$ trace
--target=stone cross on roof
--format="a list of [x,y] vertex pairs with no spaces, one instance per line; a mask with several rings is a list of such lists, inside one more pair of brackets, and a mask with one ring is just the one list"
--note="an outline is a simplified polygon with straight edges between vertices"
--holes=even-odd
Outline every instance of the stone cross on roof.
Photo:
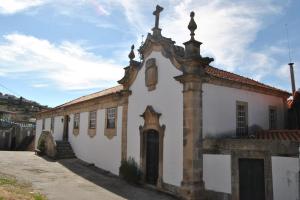
[[164,9],[160,6],[158,5],[157,4],[156,9],[153,13],[154,16],[155,14],[155,26],[152,28],[153,32],[153,36],[156,37],[160,37],[161,35],[161,29],[159,27],[159,18],[160,12]]
[[160,12],[164,9],[160,6],[158,5],[157,4],[156,9],[153,13],[154,16],[155,14],[155,27],[153,28],[158,29],[159,27],[159,18]]

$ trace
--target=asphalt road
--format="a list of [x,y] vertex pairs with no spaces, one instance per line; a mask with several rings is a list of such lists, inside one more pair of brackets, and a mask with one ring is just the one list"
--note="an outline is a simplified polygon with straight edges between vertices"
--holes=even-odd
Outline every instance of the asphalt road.
[[0,151],[0,172],[6,174],[15,176],[19,181],[30,182],[35,190],[36,190],[47,196],[48,200],[119,200],[123,199],[142,200],[174,200],[175,198],[157,191],[131,185],[122,180],[117,177],[104,173],[100,170],[94,167],[89,166],[77,159],[69,159],[57,161],[48,160],[44,158],[36,156],[31,152],[16,152]]

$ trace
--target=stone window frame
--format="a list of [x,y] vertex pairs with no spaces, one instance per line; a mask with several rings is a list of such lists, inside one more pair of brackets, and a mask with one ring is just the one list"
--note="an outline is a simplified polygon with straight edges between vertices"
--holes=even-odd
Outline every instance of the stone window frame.
[[42,120],[42,130],[45,130],[45,126],[46,120],[44,117]]
[[[118,113],[118,106],[112,106],[114,107],[109,107],[105,109],[105,129],[104,134],[108,139],[112,139],[115,135],[116,137],[117,129]],[[114,109],[115,110],[114,115],[115,115],[114,122],[114,127],[108,127],[108,113],[109,115],[108,111],[111,109]]]
[[[276,130],[277,128],[277,122],[278,122],[277,120],[278,116],[277,107],[275,106],[269,106],[268,112],[269,122],[269,130]],[[274,115],[273,117],[275,118],[272,118],[271,110],[272,111],[274,111]]]
[[265,200],[272,200],[273,198],[273,189],[272,170],[272,166],[271,153],[266,151],[241,150],[232,150],[231,157],[231,174],[232,196],[231,200],[239,200],[239,159],[260,159],[264,160],[264,170],[265,190]]
[[[249,128],[248,123],[249,123],[248,118],[249,120],[248,113],[248,102],[242,101],[236,101],[236,137],[239,137],[248,136],[249,132]],[[245,131],[244,133],[240,133],[239,130],[239,121],[238,119],[239,115],[238,110],[238,106],[245,106]]]
[[[95,136],[96,135],[97,121],[97,110],[91,110],[90,112],[89,110],[88,125],[88,134],[91,138]],[[95,118],[94,120],[95,122],[94,127],[91,127],[91,114],[93,113],[95,114]]]
[[[79,133],[80,125],[80,113],[79,112],[74,114],[73,123],[73,133],[76,137]],[[78,123],[77,127],[75,121],[76,123],[76,120],[77,116],[76,118],[77,115],[78,117],[78,122],[77,125]]]
[[50,129],[52,133],[54,133],[55,119],[55,117],[51,117],[50,125]]

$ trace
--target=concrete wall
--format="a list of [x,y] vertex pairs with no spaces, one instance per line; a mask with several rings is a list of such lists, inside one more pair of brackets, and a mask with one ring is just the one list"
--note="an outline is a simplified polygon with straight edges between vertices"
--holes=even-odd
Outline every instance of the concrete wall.
[[181,74],[179,70],[175,68],[167,58],[163,57],[161,53],[153,51],[145,60],[155,57],[158,68],[158,82],[155,90],[149,91],[145,84],[145,65],[141,68],[135,80],[130,89],[133,95],[129,96],[128,113],[128,127],[127,131],[128,137],[127,150],[128,156],[134,157],[138,164],[140,161],[140,139],[139,126],[144,124],[144,120],[140,116],[145,110],[148,105],[152,105],[156,112],[161,113],[160,124],[166,125],[164,140],[163,159],[163,181],[167,183],[179,186],[182,179],[183,147],[183,107],[182,84],[176,81],[174,77]]
[[76,137],[73,133],[73,126],[74,114],[70,115],[69,130],[69,140],[76,156],[80,159],[86,162],[95,164],[98,167],[109,171],[117,175],[119,174],[119,168],[121,161],[121,144],[122,122],[122,107],[118,107],[117,114],[118,118],[117,123],[117,135],[111,139],[109,139],[104,135],[105,121],[105,110],[98,110],[97,114],[96,135],[92,138],[88,135],[88,117],[89,113],[87,112],[80,113],[80,118],[79,133]]
[[229,155],[203,154],[203,177],[205,184],[205,189],[208,190],[230,194],[231,194],[231,156]]
[[283,128],[284,126],[284,113],[283,102],[281,98],[243,90],[220,86],[209,84],[203,84],[203,137],[214,137],[231,136],[235,136],[236,132],[236,101],[241,101],[248,102],[248,117],[249,133],[257,127],[260,127],[264,129],[269,129],[269,106],[277,106],[277,125],[278,129]]
[[273,199],[276,200],[298,200],[299,198],[299,159],[297,158],[285,157],[274,157],[276,156],[272,157],[272,169],[273,191]]

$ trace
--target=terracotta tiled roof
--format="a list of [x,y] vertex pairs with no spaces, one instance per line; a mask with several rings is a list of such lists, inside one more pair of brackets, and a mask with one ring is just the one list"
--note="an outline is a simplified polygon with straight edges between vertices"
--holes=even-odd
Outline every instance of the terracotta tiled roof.
[[63,107],[78,103],[80,102],[89,100],[103,96],[114,93],[121,91],[123,88],[123,86],[121,85],[119,85],[117,86],[100,91],[95,93],[80,97],[76,99],[66,103],[59,106],[57,107]]
[[123,86],[121,85],[119,85],[117,86],[103,90],[98,92],[83,96],[68,102],[64,104],[58,106],[53,109],[55,109],[71,105],[85,101],[100,97],[105,96],[109,94],[117,93],[123,89]]
[[256,135],[256,139],[274,140],[282,140],[291,141],[300,142],[300,130],[266,130],[264,131],[258,132]]
[[209,66],[207,67],[206,68],[206,72],[209,74],[218,78],[226,79],[232,81],[234,81],[240,83],[258,87],[267,89],[283,93],[289,94],[288,92],[262,83],[246,77],[239,75],[226,71],[210,66]]

